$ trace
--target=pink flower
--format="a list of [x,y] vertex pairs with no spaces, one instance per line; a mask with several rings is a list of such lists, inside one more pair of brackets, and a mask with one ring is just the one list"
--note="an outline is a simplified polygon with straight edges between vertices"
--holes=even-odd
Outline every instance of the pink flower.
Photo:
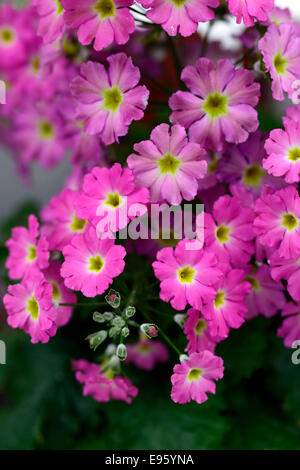
[[185,130],[182,126],[178,125],[173,126],[170,131],[168,124],[159,124],[152,132],[150,136],[151,140],[141,142],[134,145],[134,149],[139,155],[133,154],[128,157],[127,161],[129,168],[133,170],[138,187],[144,186],[150,189],[151,202],[157,202],[165,199],[171,204],[177,205],[181,203],[182,199],[193,200],[197,193],[198,185],[198,180],[204,177],[207,169],[207,164],[203,157],[205,151],[201,148],[199,144],[188,142]]
[[258,44],[260,50],[263,56],[263,60],[266,68],[270,74],[272,79],[272,94],[275,99],[281,101],[284,99],[284,90],[291,99],[296,90],[293,87],[294,82],[300,79],[300,37],[295,36],[295,31],[293,25],[284,23],[278,27],[273,24],[269,26],[267,32]]
[[230,327],[237,329],[245,322],[245,316],[247,312],[247,308],[245,304],[245,296],[251,292],[251,284],[248,282],[243,282],[244,280],[245,274],[243,270],[235,269],[231,269],[224,275],[214,300],[203,307],[202,313],[208,324],[212,335],[224,338],[228,336]]
[[237,197],[232,197],[226,195],[220,197],[215,203],[213,209],[213,216],[209,214],[204,213],[204,238],[206,246],[215,253],[221,263],[226,263],[230,262],[234,267],[242,267],[249,261],[251,256],[255,252],[254,247],[253,240],[255,236],[253,229],[254,211],[249,207],[243,207],[240,201]]
[[187,319],[184,325],[184,332],[188,340],[188,344],[186,349],[189,353],[200,352],[204,350],[208,350],[214,352],[215,347],[220,338],[211,335],[211,330],[207,323],[198,310],[191,308],[187,311]]
[[124,269],[125,265],[123,259],[126,254],[125,249],[121,246],[114,245],[114,240],[108,238],[100,241],[94,228],[92,226],[82,234],[73,235],[70,245],[64,246],[63,253],[65,260],[61,269],[61,274],[67,287],[76,291],[80,291],[87,297],[94,297],[101,294],[106,291],[109,286],[113,281],[113,278],[119,276]]
[[99,51],[114,42],[118,44],[125,44],[129,39],[129,35],[134,32],[135,28],[134,19],[128,7],[134,3],[132,0],[60,0],[65,9],[64,20],[71,28],[78,29],[78,39],[81,44],[88,45],[95,39],[94,44],[94,49]]
[[207,392],[215,394],[216,388],[214,381],[222,378],[224,369],[223,364],[223,360],[209,351],[203,351],[199,353],[192,353],[188,360],[184,361],[180,364],[175,365],[174,369],[174,373],[171,378],[172,385],[171,398],[176,403],[183,404],[193,400],[200,404],[204,402],[208,399]]
[[137,86],[140,79],[140,73],[138,68],[133,65],[132,60],[123,53],[108,56],[109,67],[107,71],[102,64],[90,61],[82,65],[80,70],[81,75],[74,78],[71,84],[71,90],[78,102],[79,121],[84,121],[84,130],[88,135],[99,134],[104,144],[108,145],[118,140],[118,137],[126,135],[128,131],[128,127],[133,120],[139,120],[143,118],[143,111],[146,107],[148,102],[149,92],[145,86]]
[[83,391],[83,396],[92,395],[93,399],[99,402],[107,402],[111,399],[122,400],[128,403],[131,403],[133,397],[136,397],[138,393],[138,389],[134,387],[129,379],[118,376],[115,376],[111,369],[107,369],[104,373],[99,365],[81,359],[77,361],[72,361],[72,367],[75,372],[76,380],[79,382],[84,384]]
[[285,131],[281,129],[271,130],[269,139],[266,140],[265,146],[268,156],[263,162],[263,167],[271,174],[278,177],[285,176],[285,181],[288,183],[292,183],[299,182],[300,178],[300,122],[294,122],[293,120],[285,119]]
[[256,131],[258,124],[257,113],[254,109],[260,96],[260,85],[254,82],[253,72],[243,69],[235,69],[234,64],[228,59],[219,59],[215,68],[211,60],[207,58],[200,58],[197,62],[195,67],[189,65],[183,69],[181,76],[182,80],[192,92],[178,91],[172,95],[169,101],[169,105],[173,112],[170,117],[171,123],[178,123],[189,129],[189,135],[191,140],[199,143],[206,149],[218,151],[222,150],[224,142],[240,143],[246,141],[250,132]]
[[268,20],[268,13],[273,9],[274,5],[274,0],[228,0],[228,4],[230,13],[237,17],[237,23],[240,24],[242,20],[246,26],[254,26],[254,19],[264,22]]
[[51,199],[49,205],[43,208],[41,215],[44,224],[41,231],[46,235],[49,242],[49,246],[51,250],[62,250],[66,245],[70,243],[74,234],[84,232],[87,225],[87,220],[79,219],[75,214],[75,204],[79,197],[79,193],[70,189],[64,189],[61,193]]
[[212,252],[205,250],[188,250],[186,245],[190,244],[188,240],[184,239],[179,242],[174,250],[170,247],[164,248],[157,253],[157,260],[152,264],[156,277],[161,281],[160,288],[160,298],[166,302],[170,301],[173,308],[177,310],[183,310],[188,302],[193,307],[200,310],[204,302],[208,302],[214,298],[217,292],[216,287],[222,276],[222,272],[217,266],[217,259]]
[[30,215],[28,218],[28,229],[24,227],[14,227],[12,230],[12,236],[6,243],[9,253],[5,266],[9,271],[9,277],[16,280],[21,278],[29,271],[35,268],[44,269],[48,266],[49,254],[48,247],[48,243],[46,239],[43,235],[39,237],[39,223],[34,215]]
[[169,361],[169,355],[168,350],[165,345],[158,341],[154,340],[141,339],[141,340],[134,344],[127,345],[127,357],[126,361],[133,363],[135,366],[148,371],[153,369],[157,363],[161,363]]
[[220,0],[173,0],[169,1],[165,0],[154,0],[150,2],[147,0],[141,0],[141,4],[146,8],[150,5],[151,9],[147,11],[146,16],[155,23],[160,24],[162,27],[169,35],[174,36],[179,32],[183,36],[191,36],[197,29],[199,22],[205,22],[214,19],[215,15],[211,8],[215,8],[219,6]]
[[272,254],[270,258],[271,274],[272,278],[277,282],[283,279],[287,281],[287,289],[292,298],[296,301],[300,301],[300,257],[293,259],[286,259],[279,256],[277,251]]
[[75,294],[71,291],[64,285],[64,281],[60,274],[61,262],[53,260],[47,269],[43,271],[46,280],[52,287],[52,301],[56,308],[57,315],[56,322],[58,327],[66,325],[70,320],[72,314],[73,308],[72,306],[59,306],[60,303],[65,303],[76,304],[77,298]]
[[8,286],[8,293],[4,296],[3,301],[8,315],[7,322],[13,328],[20,328],[30,335],[32,344],[40,341],[44,343],[48,342],[50,337],[54,336],[57,330],[56,319],[56,311],[52,301],[52,286],[46,282],[44,276],[38,270],[33,270],[25,276],[21,283]]
[[33,6],[35,6],[40,17],[40,19],[37,34],[42,37],[45,43],[50,43],[62,37],[65,30],[65,24],[63,16],[63,8],[61,0],[33,0]]
[[277,330],[277,334],[280,338],[284,338],[284,344],[287,348],[292,347],[294,342],[300,339],[300,307],[299,303],[295,304],[292,302],[288,302],[282,312],[282,316],[285,317],[283,321],[282,326]]
[[131,170],[127,168],[122,169],[120,163],[116,163],[110,168],[106,168],[94,167],[92,171],[85,176],[82,187],[82,191],[77,201],[77,208],[76,213],[77,217],[89,220],[93,225],[97,226],[98,233],[107,231],[108,226],[114,232],[126,227],[130,218],[135,218],[129,214],[131,207],[135,204],[146,204],[149,199],[149,194],[146,188],[135,189],[135,183],[133,174]]
[[253,268],[249,267],[247,275],[244,279],[251,284],[252,290],[246,298],[246,307],[249,309],[246,315],[246,319],[251,319],[259,314],[263,314],[267,318],[274,316],[277,312],[283,308],[286,303],[286,299],[283,292],[284,288],[280,282],[276,282],[271,278],[270,267],[264,264]]
[[255,211],[257,216],[254,222],[254,229],[258,237],[258,241],[264,246],[272,247],[278,250],[278,255],[284,258],[297,258],[300,254],[300,199],[297,190],[292,186],[280,190],[275,192],[271,188],[264,186],[260,197],[255,204]]

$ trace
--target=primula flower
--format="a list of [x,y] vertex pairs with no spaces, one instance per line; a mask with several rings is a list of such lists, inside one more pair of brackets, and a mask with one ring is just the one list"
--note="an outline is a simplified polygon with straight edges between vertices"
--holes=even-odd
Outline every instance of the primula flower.
[[164,248],[157,253],[157,260],[152,264],[156,277],[161,281],[160,288],[160,298],[166,302],[170,301],[173,308],[177,310],[183,310],[188,302],[193,307],[199,310],[202,308],[204,302],[208,302],[214,298],[217,292],[216,286],[222,277],[222,272],[217,266],[217,258],[211,251],[192,249],[187,249],[190,240],[184,239],[179,242],[174,250],[170,247]]
[[169,101],[169,105],[173,111],[170,117],[171,123],[178,123],[189,129],[189,135],[191,140],[199,143],[206,149],[218,151],[222,150],[224,142],[240,143],[246,141],[250,132],[255,131],[258,127],[257,113],[254,108],[258,102],[260,91],[260,85],[254,82],[253,72],[241,68],[235,69],[234,64],[228,59],[218,60],[216,68],[211,60],[207,58],[200,58],[196,63],[195,67],[189,65],[182,70],[181,79],[192,92],[178,91],[172,95]]
[[88,45],[95,39],[94,44],[94,50],[99,51],[112,43],[125,44],[129,39],[129,35],[134,32],[135,28],[134,19],[128,7],[135,2],[132,0],[60,0],[65,9],[64,20],[71,28],[78,29],[78,39],[81,44]]
[[201,148],[199,144],[188,142],[185,129],[179,125],[172,126],[170,131],[168,124],[160,124],[151,133],[150,140],[141,142],[134,145],[134,149],[138,155],[134,154],[130,155],[127,160],[129,168],[133,170],[137,186],[150,188],[151,202],[157,202],[162,200],[166,200],[171,204],[177,205],[181,203],[182,199],[193,200],[197,193],[198,185],[198,180],[204,177],[207,169],[207,163],[203,158],[205,151]]
[[295,304],[292,302],[288,302],[282,312],[282,316],[285,317],[282,323],[282,325],[277,331],[277,336],[284,339],[284,345],[289,348],[292,347],[294,342],[299,340],[300,336],[300,303]]
[[200,352],[204,350],[208,350],[214,352],[215,347],[220,338],[211,335],[211,330],[206,321],[203,317],[198,310],[191,308],[187,312],[187,318],[184,324],[184,332],[188,340],[188,344],[186,349],[189,353]]
[[[94,167],[92,171],[84,177],[81,193],[77,201],[76,215],[81,219],[88,219],[97,229],[99,233],[107,231],[108,228],[115,232],[126,227],[130,218],[134,218],[130,214],[130,207],[136,204],[146,204],[149,199],[149,191],[145,188],[135,189],[135,183],[133,174],[131,170],[127,168],[122,169],[121,164],[117,163],[110,168],[106,168]],[[100,231],[100,225],[102,225],[102,229]]]
[[203,307],[202,313],[209,325],[211,334],[223,338],[228,336],[230,328],[239,328],[245,320],[245,316],[247,312],[247,308],[245,304],[245,296],[251,292],[251,284],[248,282],[244,282],[245,274],[243,270],[237,269],[233,269],[225,273],[224,277],[220,284],[214,300]]
[[46,235],[49,242],[49,246],[51,250],[62,250],[66,245],[70,243],[74,234],[84,232],[87,226],[87,220],[79,219],[75,214],[75,205],[79,197],[79,193],[70,189],[65,189],[60,193],[51,199],[49,203],[41,212],[41,217],[43,222],[42,233]]
[[75,374],[77,381],[84,384],[83,391],[83,396],[92,395],[93,399],[99,402],[107,402],[111,399],[122,400],[128,403],[131,403],[132,399],[138,395],[138,390],[131,382],[128,378],[117,376],[109,369],[103,372],[99,365],[80,359],[82,360],[72,361],[72,367],[75,372]]
[[300,257],[293,259],[286,259],[279,256],[276,250],[271,256],[269,260],[271,268],[271,275],[274,280],[278,282],[282,279],[287,281],[287,289],[292,298],[296,301],[300,301]]
[[8,293],[4,296],[3,301],[8,314],[7,323],[13,328],[20,328],[30,335],[32,344],[40,341],[44,343],[48,342],[50,338],[55,335],[57,329],[56,320],[57,314],[54,306],[52,302],[52,285],[46,282],[44,276],[37,270],[33,270],[24,277],[21,283],[8,286]]
[[72,306],[59,306],[60,303],[72,304],[76,304],[77,299],[76,295],[65,286],[64,281],[60,274],[61,264],[59,261],[53,260],[50,264],[48,268],[43,271],[46,280],[52,287],[52,301],[56,308],[57,315],[56,319],[56,323],[58,327],[66,325],[69,321],[71,317],[73,308]]
[[257,216],[254,221],[254,230],[258,237],[258,241],[264,246],[272,247],[278,250],[278,255],[284,258],[298,258],[300,254],[300,199],[297,191],[294,187],[290,186],[274,192],[270,187],[264,186],[260,197],[255,204],[255,212]]
[[250,319],[260,314],[264,315],[267,318],[274,316],[277,312],[283,308],[286,303],[286,299],[284,293],[283,294],[284,288],[280,282],[275,282],[272,278],[270,272],[270,267],[263,263],[261,266],[256,266],[251,269],[251,265],[246,271],[247,273],[245,280],[250,283],[252,288],[251,292],[247,295],[245,303],[248,310],[246,314],[246,319]]
[[215,394],[216,386],[214,380],[222,379],[224,369],[223,364],[223,360],[209,351],[203,351],[199,353],[192,353],[188,360],[184,361],[180,364],[175,365],[173,374],[171,378],[172,385],[171,398],[176,403],[183,404],[193,400],[200,404],[204,402],[208,399],[207,392]]
[[140,73],[138,68],[133,65],[132,60],[123,53],[108,56],[107,60],[109,64],[108,70],[101,64],[89,61],[81,66],[80,71],[81,75],[74,78],[71,84],[71,90],[74,96],[78,101],[78,121],[84,121],[84,131],[89,135],[99,134],[104,144],[108,145],[118,140],[118,137],[126,135],[128,131],[128,127],[133,120],[139,120],[143,118],[143,111],[146,107],[148,102],[149,92],[145,86],[137,86],[140,79]]
[[136,343],[127,345],[127,357],[126,361],[132,363],[137,367],[148,371],[153,369],[157,363],[167,362],[169,358],[168,350],[165,345],[160,342],[152,339],[150,341],[146,338],[140,340]]
[[204,213],[204,238],[206,246],[215,253],[221,263],[226,263],[230,262],[234,267],[242,267],[249,261],[251,256],[255,252],[253,241],[255,237],[253,229],[254,211],[249,207],[243,207],[240,201],[237,197],[231,197],[228,195],[223,195],[215,203],[213,207],[213,215]]
[[266,140],[265,146],[268,156],[264,159],[263,166],[269,173],[277,177],[284,176],[287,183],[292,183],[299,182],[300,178],[300,121],[296,122],[285,118],[284,125],[285,123],[285,130],[277,129],[271,131],[269,139]]
[[64,9],[60,0],[33,0],[32,5],[35,7],[40,18],[37,34],[42,37],[45,43],[50,43],[62,37],[65,30],[65,22],[63,16]]
[[61,269],[61,274],[67,287],[76,291],[80,291],[87,297],[94,297],[101,294],[106,291],[109,286],[113,281],[113,278],[119,276],[123,271],[125,264],[123,260],[126,254],[125,249],[121,246],[115,245],[113,240],[108,238],[100,241],[94,228],[91,227],[83,233],[74,235],[70,244],[64,247],[63,252],[65,259]]
[[28,217],[28,229],[20,226],[12,228],[12,237],[5,243],[9,251],[9,255],[4,266],[9,270],[9,277],[16,280],[21,278],[29,271],[35,268],[40,269],[45,269],[48,265],[49,256],[48,243],[45,237],[39,233],[39,222],[33,214]]
[[246,26],[254,26],[254,20],[256,19],[261,22],[264,22],[268,20],[268,13],[273,9],[274,5],[274,0],[228,0],[228,4],[230,13],[237,17],[237,23],[240,24],[242,20]]
[[165,31],[171,36],[175,36],[178,32],[183,36],[191,36],[197,29],[199,22],[205,22],[214,19],[215,15],[211,8],[215,8],[219,6],[220,0],[151,0],[141,0],[141,3],[145,8],[152,7],[147,11],[146,16],[155,23],[160,24]]
[[258,45],[263,57],[264,64],[272,79],[272,92],[274,99],[281,101],[285,98],[283,91],[287,93],[289,98],[292,98],[295,91],[293,86],[300,78],[300,37],[296,37],[293,25],[284,23],[278,27],[274,24],[270,25],[264,37],[259,41]]

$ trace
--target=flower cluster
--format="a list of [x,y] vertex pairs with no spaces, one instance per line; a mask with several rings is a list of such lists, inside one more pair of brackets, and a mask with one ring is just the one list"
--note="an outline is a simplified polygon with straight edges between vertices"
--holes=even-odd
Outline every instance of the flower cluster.
[[[93,351],[108,342],[97,363],[79,359],[71,361],[77,382],[83,383],[83,395],[91,395],[97,401],[122,400],[129,403],[139,392],[124,372],[124,368],[134,366],[148,371],[169,361],[177,361],[171,379],[171,398],[175,403],[203,402],[216,391],[216,381],[223,377],[224,368],[218,345],[245,323],[258,315],[268,318],[280,313],[283,319],[277,334],[289,348],[300,336],[300,104],[300,28],[288,11],[275,7],[273,0],[141,0],[140,5],[130,0],[33,0],[26,8],[15,10],[9,6],[0,6],[0,77],[6,84],[6,104],[0,108],[1,137],[11,152],[19,172],[28,179],[34,161],[47,170],[67,157],[73,170],[63,187],[38,214],[28,216],[28,227],[15,226],[6,245],[8,252],[6,267],[11,281],[4,299],[8,324],[29,334],[33,343],[48,341],[77,314],[77,307],[90,307],[93,320],[102,327],[86,337]],[[196,33],[199,23],[225,21],[229,14],[245,25],[238,50],[225,53],[221,46]],[[285,98],[292,100],[279,123],[264,132],[259,127],[266,107]],[[177,217],[187,205],[192,209],[183,219]],[[188,220],[190,237],[183,229]],[[164,327],[164,316],[168,316],[168,328]]]

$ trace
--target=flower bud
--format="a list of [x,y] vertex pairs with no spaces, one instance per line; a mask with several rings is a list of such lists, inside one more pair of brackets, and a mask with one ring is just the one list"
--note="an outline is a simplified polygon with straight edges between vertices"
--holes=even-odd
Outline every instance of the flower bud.
[[127,350],[125,345],[123,344],[119,344],[117,348],[117,349],[116,353],[118,358],[122,361],[124,361],[126,359],[127,355]]
[[116,337],[120,332],[121,330],[122,329],[116,326],[112,326],[114,327],[110,328],[109,333],[109,337],[112,338]]
[[185,321],[186,321],[187,317],[187,315],[185,314],[176,314],[174,317],[174,321],[183,329]]
[[158,334],[159,329],[158,328],[155,324],[145,323],[140,326],[141,331],[150,339],[156,337]]
[[105,297],[106,302],[111,306],[114,308],[118,308],[120,306],[121,298],[120,293],[114,290],[115,289],[110,289],[108,293]]
[[125,317],[129,319],[130,318],[134,316],[136,312],[136,310],[134,306],[128,306],[125,310]]
[[128,327],[127,326],[122,329],[122,334],[124,338],[128,337],[130,333],[130,331]]
[[181,363],[188,360],[190,358],[185,354],[181,354],[179,358],[179,359]]
[[89,342],[92,349],[96,350],[99,345],[104,342],[107,337],[107,331],[103,330],[101,330],[97,332],[90,335],[86,338]]
[[125,322],[123,318],[119,316],[118,316],[114,318],[113,317],[112,323],[111,321],[112,326],[118,327],[119,328],[123,328],[121,327],[125,326]]

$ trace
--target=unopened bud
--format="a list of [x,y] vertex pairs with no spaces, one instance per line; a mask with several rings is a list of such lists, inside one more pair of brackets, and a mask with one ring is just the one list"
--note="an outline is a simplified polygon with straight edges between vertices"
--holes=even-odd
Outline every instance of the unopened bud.
[[114,308],[118,308],[120,306],[121,298],[120,293],[112,289],[110,289],[110,290],[106,296],[105,297],[106,302],[111,306]]
[[179,358],[179,359],[181,363],[188,360],[190,358],[185,354],[181,354]]
[[122,329],[116,326],[112,326],[114,327],[110,328],[109,333],[109,337],[112,338],[116,337],[120,332],[121,330]]
[[122,332],[121,332],[124,338],[128,337],[130,333],[130,331],[128,327],[124,327],[122,330]]
[[104,342],[107,337],[107,331],[103,330],[102,330],[100,331],[99,331],[90,335],[86,338],[89,342],[90,343],[90,347],[96,350],[99,345]]
[[183,314],[177,314],[174,316],[174,320],[182,329],[184,326],[184,324],[187,318],[187,315]]
[[136,310],[134,306],[128,306],[125,311],[125,316],[126,318],[130,318],[134,316],[136,312]]
[[158,328],[155,324],[145,323],[140,326],[141,331],[150,339],[156,337],[158,334],[159,329]]
[[112,312],[103,312],[105,313],[94,312],[93,316],[93,320],[99,323],[104,323],[109,321],[113,319],[114,315]]
[[125,345],[123,344],[119,344],[117,348],[117,349],[116,353],[118,358],[122,361],[124,361],[126,359],[127,355],[127,350]]

